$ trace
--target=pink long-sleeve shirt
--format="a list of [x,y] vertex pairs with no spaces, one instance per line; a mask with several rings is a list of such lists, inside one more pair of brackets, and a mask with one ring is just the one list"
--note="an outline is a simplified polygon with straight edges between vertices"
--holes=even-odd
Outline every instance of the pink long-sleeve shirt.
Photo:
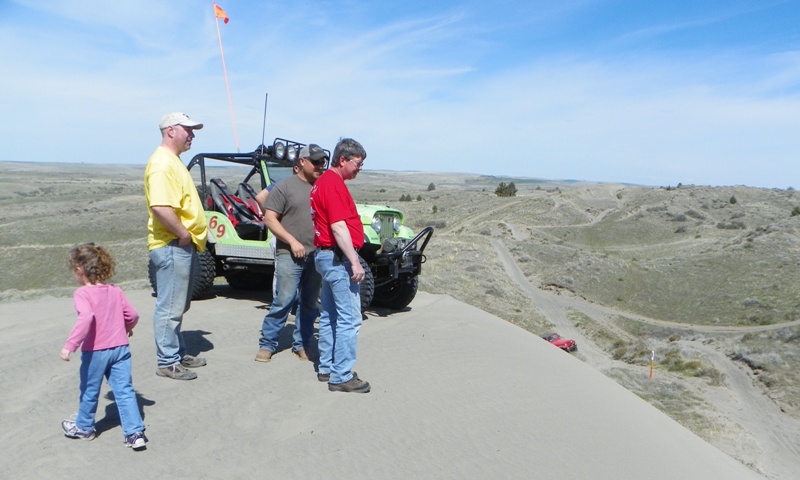
[[128,333],[137,324],[139,317],[138,312],[131,306],[123,292],[118,286],[109,284],[86,285],[77,289],[73,296],[74,304],[78,317],[77,321],[63,347],[73,353],[80,347],[82,351],[94,351],[106,349],[128,344]]

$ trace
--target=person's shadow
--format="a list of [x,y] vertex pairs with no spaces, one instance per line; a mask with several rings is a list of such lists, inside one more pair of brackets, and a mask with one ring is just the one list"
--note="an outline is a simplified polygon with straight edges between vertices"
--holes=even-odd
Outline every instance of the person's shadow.
[[211,332],[199,330],[188,330],[186,331],[182,331],[182,335],[185,343],[186,350],[186,354],[194,356],[198,356],[199,354],[213,350],[214,344],[204,337],[211,334]]
[[[113,392],[109,391],[104,397],[106,399],[112,401],[105,406],[105,414],[103,418],[95,422],[95,429],[98,436],[106,431],[121,425],[119,414]],[[136,399],[141,417],[144,421],[145,415],[144,407],[155,405],[155,401],[146,398],[138,392],[135,391]]]

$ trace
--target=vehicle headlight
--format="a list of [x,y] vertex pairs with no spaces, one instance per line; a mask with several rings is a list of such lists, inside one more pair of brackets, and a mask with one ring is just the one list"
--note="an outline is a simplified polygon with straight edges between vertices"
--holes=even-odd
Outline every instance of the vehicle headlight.
[[399,217],[394,217],[393,222],[393,229],[395,233],[398,233],[399,232],[402,225],[401,224]]
[[287,153],[287,160],[293,162],[295,161],[299,153],[298,150],[298,146],[295,145],[288,148]]
[[281,160],[283,159],[286,153],[286,146],[283,142],[279,141],[276,141],[273,145],[273,156],[278,159]]
[[382,222],[380,217],[378,216],[374,216],[371,223],[373,229],[379,234],[381,232]]

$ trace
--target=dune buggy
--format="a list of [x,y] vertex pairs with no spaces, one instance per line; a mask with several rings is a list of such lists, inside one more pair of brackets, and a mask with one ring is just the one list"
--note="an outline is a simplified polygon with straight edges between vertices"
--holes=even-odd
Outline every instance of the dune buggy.
[[[194,300],[208,295],[216,277],[223,276],[231,287],[236,289],[259,290],[269,288],[274,270],[275,251],[271,232],[265,227],[260,207],[255,199],[257,192],[293,173],[292,167],[304,144],[277,137],[271,146],[261,145],[251,153],[201,153],[194,156],[187,166],[197,186],[206,211],[209,231],[208,250],[198,255],[199,264],[193,279],[192,294]],[[385,206],[358,204],[358,210],[362,221],[365,238],[364,246],[358,251],[367,276],[361,284],[362,309],[372,306],[399,309],[406,307],[416,296],[421,268],[426,258],[423,252],[433,233],[433,227],[425,227],[416,235],[405,224],[402,211]],[[155,274],[151,271],[150,280],[155,290]]]

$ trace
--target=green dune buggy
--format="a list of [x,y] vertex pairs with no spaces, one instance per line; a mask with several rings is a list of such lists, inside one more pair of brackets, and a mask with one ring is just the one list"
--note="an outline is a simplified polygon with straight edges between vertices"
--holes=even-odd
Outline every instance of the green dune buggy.
[[[264,225],[260,207],[255,200],[257,192],[293,173],[292,167],[296,158],[304,144],[277,137],[271,146],[261,145],[251,153],[199,153],[186,165],[196,184],[205,208],[209,231],[209,242],[206,252],[200,253],[192,287],[192,299],[199,299],[208,295],[216,277],[222,276],[235,289],[260,290],[269,288],[274,270],[275,251],[273,235]],[[386,206],[358,204],[358,209],[363,225],[365,241],[359,252],[367,277],[361,284],[362,310],[372,306],[399,310],[407,306],[414,298],[417,292],[421,267],[426,258],[423,252],[433,233],[433,227],[426,227],[416,234],[404,224],[404,216],[401,211]],[[150,281],[155,290],[155,276],[151,269]]]

